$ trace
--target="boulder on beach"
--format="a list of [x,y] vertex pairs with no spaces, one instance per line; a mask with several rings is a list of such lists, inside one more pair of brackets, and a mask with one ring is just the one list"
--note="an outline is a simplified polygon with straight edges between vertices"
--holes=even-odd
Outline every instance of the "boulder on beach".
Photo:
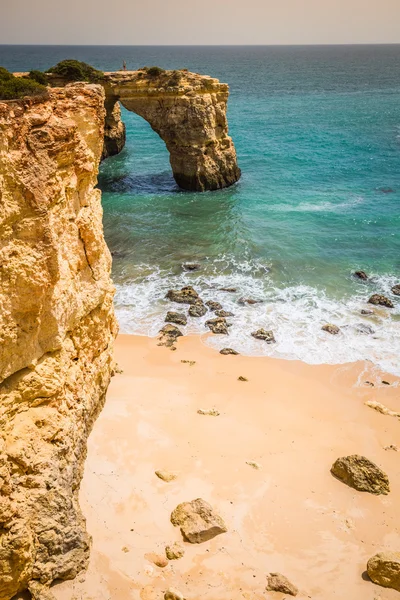
[[160,330],[158,340],[159,338],[159,346],[164,346],[172,348],[170,349],[175,349],[174,345],[178,337],[183,336],[182,332],[174,325],[170,324],[167,324]]
[[360,270],[353,273],[354,277],[355,277],[362,280],[368,280],[368,275],[362,270]]
[[218,302],[210,300],[204,303],[208,306],[211,311],[222,310],[222,305]]
[[222,309],[220,310],[216,310],[215,313],[218,317],[230,317],[235,315],[232,312],[226,311]]
[[239,353],[235,350],[231,348],[224,348],[220,350],[220,354],[225,355],[238,355]]
[[400,592],[400,552],[387,551],[379,553],[370,558],[367,564],[367,571],[368,575],[373,582],[381,586],[394,589]]
[[272,343],[276,342],[273,331],[262,329],[264,328],[261,328],[256,331],[251,333],[252,336],[257,339],[262,340],[268,343]]
[[194,304],[200,300],[199,296],[192,286],[186,286],[179,290],[169,290],[166,295],[167,299],[174,302],[186,304]]
[[166,546],[165,550],[168,560],[177,560],[183,557],[185,553],[185,550],[183,545],[178,542],[175,542],[171,545]]
[[214,334],[223,334],[227,335],[228,333],[228,325],[225,318],[221,317],[218,317],[218,318],[207,320],[205,324]]
[[187,318],[185,314],[171,311],[168,311],[165,320],[167,322],[174,323],[179,325],[183,325],[183,326],[187,324]]
[[164,596],[164,600],[185,600],[185,598],[181,592],[180,592],[174,588],[170,588],[165,592]]
[[391,289],[392,293],[395,295],[400,296],[400,284],[395,284]]
[[389,479],[385,472],[375,464],[364,456],[358,455],[352,455],[344,457],[338,458],[331,468],[331,473],[337,478],[349,486],[357,490],[371,493],[377,495],[388,494],[390,490]]
[[394,307],[393,303],[390,299],[383,295],[379,294],[374,294],[369,298],[368,302],[374,305],[379,305],[384,306],[389,308],[393,308]]
[[193,317],[200,317],[204,316],[207,312],[207,309],[203,302],[199,301],[190,306],[188,311],[190,316]]
[[200,270],[201,268],[201,264],[199,263],[183,263],[182,266],[183,270],[191,272],[194,271]]
[[200,498],[179,504],[171,514],[171,521],[174,526],[179,526],[182,534],[186,540],[192,543],[201,543],[211,539],[220,534],[227,532],[227,528],[223,520],[213,509],[207,502]]
[[340,329],[337,325],[331,324],[325,324],[321,329],[326,332],[331,333],[329,334],[335,335],[339,334],[340,330]]
[[298,595],[298,589],[283,575],[279,573],[270,573],[267,578],[268,580],[267,591],[274,591],[294,596]]

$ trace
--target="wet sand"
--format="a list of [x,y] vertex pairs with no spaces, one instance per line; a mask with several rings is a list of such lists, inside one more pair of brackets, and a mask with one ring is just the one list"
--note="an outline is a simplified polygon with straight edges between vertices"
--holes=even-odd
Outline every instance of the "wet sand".
[[[85,472],[80,494],[82,507],[93,542],[89,570],[74,581],[53,586],[52,590],[57,600],[162,600],[164,590],[173,585],[189,600],[283,600],[287,595],[265,591],[267,573],[277,571],[285,574],[300,590],[297,598],[319,600],[396,600],[400,593],[374,585],[364,573],[368,558],[381,550],[400,550],[400,452],[384,449],[392,444],[400,447],[400,421],[396,418],[380,414],[363,403],[373,399],[400,412],[400,389],[397,378],[376,373],[369,362],[340,366],[311,366],[295,361],[222,355],[204,345],[197,335],[179,339],[176,352],[158,346],[153,338],[120,335],[116,345],[116,359],[123,372],[113,377],[105,406],[90,437]],[[152,564],[149,553],[164,554],[165,545],[182,540],[179,530],[170,523],[170,514],[178,503],[200,497],[210,503],[226,522],[229,532],[202,544],[185,544],[185,556],[161,568]],[[391,493],[387,496],[376,496],[355,491],[334,478],[329,469],[337,457],[355,453],[362,454],[378,464],[390,477]],[[176,480],[166,484],[153,473],[159,468],[177,473]],[[196,410],[215,408],[221,413],[218,417],[199,415]],[[367,380],[376,382],[374,388],[360,383]],[[246,463],[253,461],[259,464],[259,470]],[[381,383],[382,378],[392,383],[389,387]],[[249,381],[237,381],[240,375]]]

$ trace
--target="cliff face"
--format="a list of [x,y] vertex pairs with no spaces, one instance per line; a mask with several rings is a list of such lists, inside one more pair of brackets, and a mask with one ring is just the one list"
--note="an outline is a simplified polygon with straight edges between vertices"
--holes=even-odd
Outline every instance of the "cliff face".
[[104,143],[102,155],[102,160],[109,157],[117,154],[121,152],[125,145],[126,139],[126,128],[121,119],[121,111],[119,102],[114,102],[108,109],[106,114],[104,136]]
[[5,600],[28,587],[36,598],[46,598],[45,587],[55,579],[72,578],[87,564],[89,549],[89,540],[78,502],[78,492],[86,451],[86,439],[102,406],[113,366],[112,349],[116,328],[112,302],[114,290],[110,278],[111,259],[103,238],[100,192],[95,188],[104,135],[104,90],[99,86],[76,84],[51,91],[49,99],[37,104],[0,103],[0,458],[0,600]]
[[120,72],[106,74],[104,84],[109,116],[115,103],[118,99],[124,107],[144,118],[165,142],[170,154],[171,165],[176,182],[182,189],[201,191],[220,189],[231,185],[240,179],[240,170],[238,166],[235,148],[228,134],[228,126],[226,114],[229,86],[213,78],[184,71],[166,71],[156,76],[150,76],[144,71]]

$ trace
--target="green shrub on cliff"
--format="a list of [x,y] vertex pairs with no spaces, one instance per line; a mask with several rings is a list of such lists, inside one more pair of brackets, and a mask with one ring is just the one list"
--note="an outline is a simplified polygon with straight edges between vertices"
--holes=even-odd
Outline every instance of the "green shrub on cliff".
[[152,77],[156,77],[161,75],[165,73],[165,70],[161,68],[156,66],[151,66],[153,67],[145,67],[144,69],[148,75]]
[[48,85],[48,80],[45,74],[42,72],[38,70],[31,70],[28,75],[29,79],[33,80],[42,85]]
[[7,71],[4,67],[0,67],[0,100],[8,100],[19,99],[28,96],[43,96],[47,94],[47,88],[31,78],[20,77],[16,77],[11,73]]
[[63,60],[45,72],[59,75],[69,81],[83,81],[93,83],[101,81],[104,77],[104,73],[96,69],[87,63],[71,59]]

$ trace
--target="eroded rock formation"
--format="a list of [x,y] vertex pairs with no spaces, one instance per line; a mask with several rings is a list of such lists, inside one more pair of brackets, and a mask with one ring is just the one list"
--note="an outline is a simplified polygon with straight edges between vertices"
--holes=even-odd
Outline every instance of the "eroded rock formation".
[[104,143],[102,155],[102,160],[109,157],[120,153],[125,146],[126,138],[126,128],[121,119],[121,111],[119,102],[113,102],[106,112],[104,135]]
[[104,90],[99,86],[77,84],[50,91],[49,99],[36,104],[20,102],[0,103],[0,429],[0,600],[7,600],[19,591],[29,588],[35,598],[47,598],[46,587],[56,579],[72,578],[87,564],[90,540],[78,502],[78,493],[86,451],[86,441],[94,421],[102,407],[113,366],[112,349],[116,328],[112,302],[114,290],[110,278],[111,259],[103,237],[100,191],[95,189],[104,133]]

